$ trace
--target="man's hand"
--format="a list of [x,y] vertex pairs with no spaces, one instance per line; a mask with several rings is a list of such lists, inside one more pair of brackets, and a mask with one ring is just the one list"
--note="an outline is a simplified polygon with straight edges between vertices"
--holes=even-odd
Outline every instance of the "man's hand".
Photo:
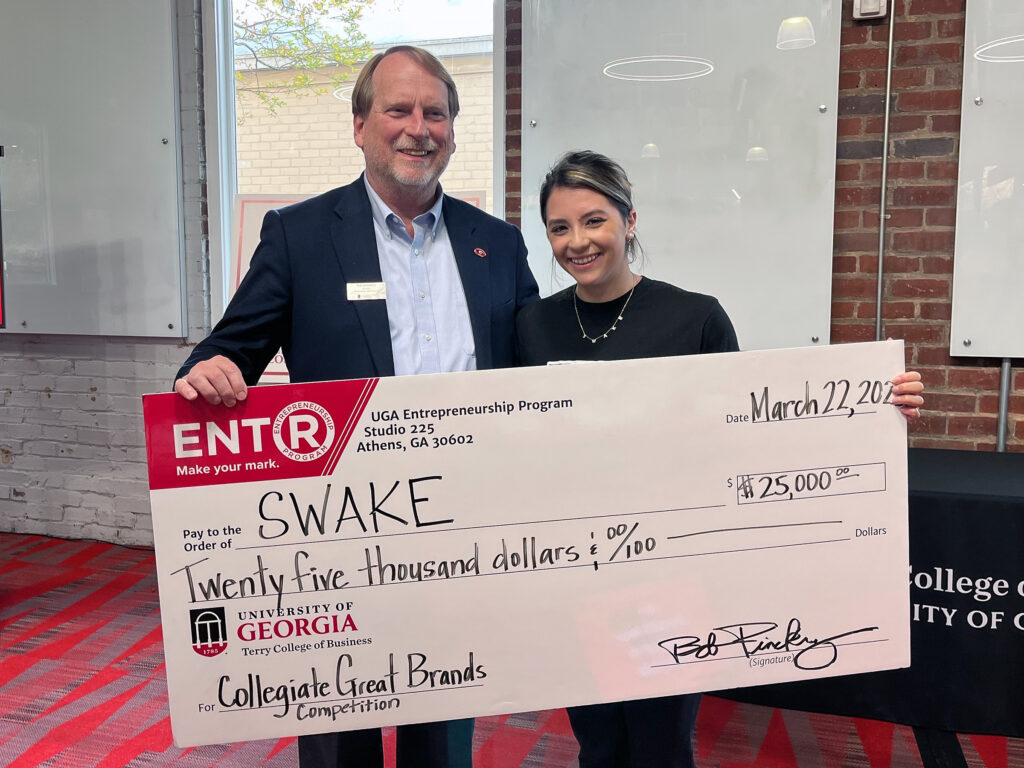
[[228,407],[232,407],[238,402],[246,399],[247,389],[241,372],[237,365],[225,356],[219,355],[198,363],[186,375],[175,382],[174,388],[176,392],[187,400],[192,401],[201,396],[210,404],[223,404]]
[[924,400],[921,396],[924,390],[924,386],[922,382],[920,373],[913,371],[898,374],[892,379],[893,387],[893,396],[892,401],[909,421],[920,417],[920,409],[924,404]]

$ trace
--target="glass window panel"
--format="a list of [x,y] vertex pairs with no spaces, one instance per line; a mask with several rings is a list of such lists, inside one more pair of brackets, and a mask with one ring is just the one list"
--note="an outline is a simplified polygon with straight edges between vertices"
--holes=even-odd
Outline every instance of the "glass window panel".
[[960,143],[950,354],[959,356],[1024,357],[1024,303],[1020,299],[1024,286],[1024,198],[1016,194],[1017,173],[1024,175],[1024,161],[1020,149],[1020,129],[1024,99],[1024,10],[1016,0],[972,0],[967,10],[965,38],[963,92]]
[[[296,48],[287,52],[274,49],[259,23],[269,17],[251,0],[234,0],[235,41],[237,180],[239,194],[316,194],[354,180],[363,170],[363,158],[352,137],[351,91],[363,62],[372,55],[400,42],[418,45],[432,51],[451,72],[459,88],[461,111],[455,122],[457,149],[441,181],[447,194],[463,198],[490,212],[493,208],[493,0],[336,0],[327,16],[305,24],[307,39],[288,38]],[[351,63],[339,64],[310,61],[309,50],[329,39],[330,34],[356,44],[347,47],[344,55]],[[362,7],[359,19],[347,25],[339,20],[343,13]],[[294,10],[280,29],[301,27],[303,21]]]
[[523,0],[523,225],[533,269],[545,294],[569,284],[552,260],[541,222],[537,194],[545,172],[565,150],[588,148],[620,161],[634,183],[639,235],[647,255],[644,274],[718,297],[734,321],[742,349],[825,344],[829,340],[840,16],[841,3],[831,0],[723,0],[681,3],[676,0],[637,0],[625,13],[619,0]]

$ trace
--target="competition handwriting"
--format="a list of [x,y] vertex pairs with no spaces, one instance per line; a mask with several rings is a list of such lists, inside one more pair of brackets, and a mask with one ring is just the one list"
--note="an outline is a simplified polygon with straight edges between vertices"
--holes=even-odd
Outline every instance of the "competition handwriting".
[[878,626],[866,627],[844,631],[824,637],[811,637],[804,634],[800,619],[794,617],[789,620],[782,638],[772,634],[780,626],[774,622],[756,621],[720,626],[710,631],[706,638],[690,635],[669,638],[658,642],[658,646],[668,653],[674,664],[680,664],[691,658],[699,660],[715,657],[722,648],[738,647],[747,659],[763,653],[791,653],[793,666],[803,670],[817,670],[826,668],[837,662],[839,645],[836,641],[845,638],[878,630]]

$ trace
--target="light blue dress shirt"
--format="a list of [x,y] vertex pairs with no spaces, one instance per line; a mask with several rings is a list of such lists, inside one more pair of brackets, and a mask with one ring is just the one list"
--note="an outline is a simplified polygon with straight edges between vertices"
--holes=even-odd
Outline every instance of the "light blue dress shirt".
[[442,214],[442,192],[433,207],[413,220],[414,236],[410,238],[400,217],[389,208],[364,177],[364,181],[370,202],[382,278],[386,286],[386,302],[395,372],[400,375],[476,370],[475,346],[465,294]]

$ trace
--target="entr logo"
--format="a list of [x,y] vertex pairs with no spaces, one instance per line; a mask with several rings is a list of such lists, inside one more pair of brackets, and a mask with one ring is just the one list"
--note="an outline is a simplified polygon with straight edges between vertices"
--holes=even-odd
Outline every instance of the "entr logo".
[[193,650],[198,654],[205,657],[215,656],[223,652],[227,647],[227,633],[225,611],[223,607],[212,607],[214,608],[194,609],[190,610],[190,624]]
[[274,421],[273,430],[274,441],[281,453],[296,461],[307,462],[317,459],[327,452],[334,440],[335,429],[332,417],[321,405],[308,401],[299,401],[286,406],[278,415]]
[[329,412],[319,404],[308,401],[297,401],[283,408],[272,422],[270,418],[231,419],[223,426],[214,422],[177,424],[173,425],[174,452],[177,459],[212,457],[223,451],[232,454],[258,454],[264,451],[265,428],[271,427],[274,444],[281,453],[295,461],[306,462],[320,458],[330,449],[335,437],[335,424]]

